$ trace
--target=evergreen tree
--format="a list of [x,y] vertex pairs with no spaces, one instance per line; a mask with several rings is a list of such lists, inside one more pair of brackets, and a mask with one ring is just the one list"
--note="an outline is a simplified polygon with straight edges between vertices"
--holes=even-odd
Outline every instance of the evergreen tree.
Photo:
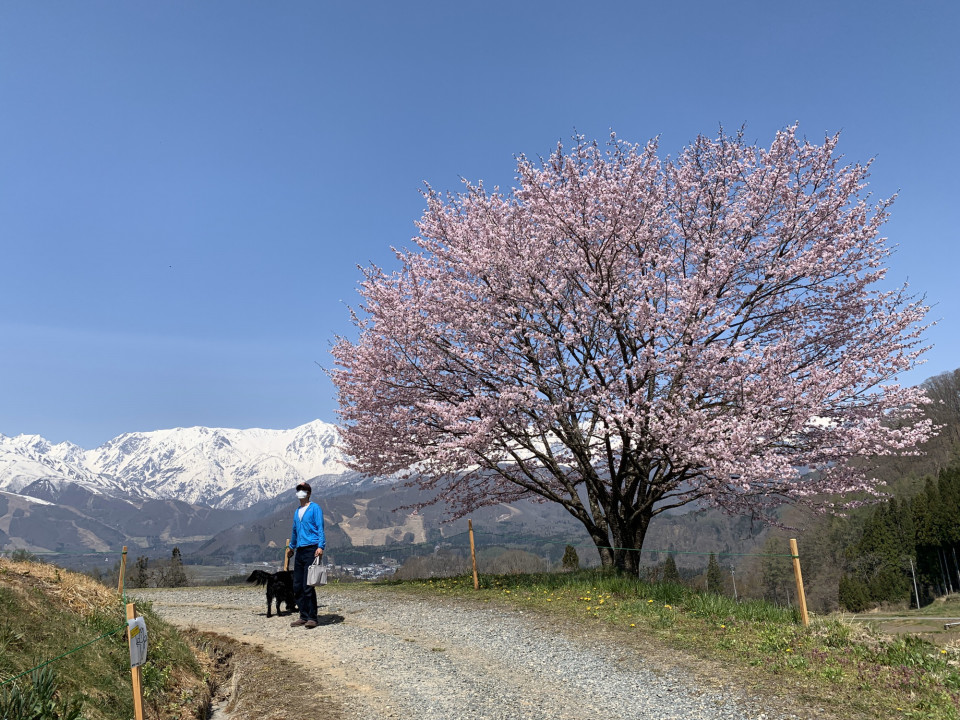
[[184,570],[179,547],[174,547],[172,551],[170,565],[166,577],[166,586],[171,587],[182,587],[187,585],[188,580]]
[[148,558],[145,556],[138,556],[134,566],[134,572],[129,578],[130,587],[135,588],[144,588],[149,587],[150,581],[150,575],[148,569]]
[[679,584],[681,581],[678,569],[672,554],[668,554],[666,559],[663,564],[662,581],[666,583],[672,583]]
[[709,593],[722,594],[723,590],[723,579],[721,569],[714,553],[710,553],[707,572],[707,589]]
[[851,612],[862,612],[871,606],[868,589],[865,584],[858,579],[845,574],[840,579],[839,583],[838,594],[840,605],[845,609]]
[[960,544],[960,524],[957,520],[960,516],[960,466],[947,469],[941,470],[938,479],[938,487],[940,498],[940,509],[942,516],[941,526],[942,530],[941,537],[943,546]]
[[908,554],[903,551],[909,548],[909,542],[903,537],[899,519],[901,512],[895,499],[876,507],[865,522],[860,540],[848,549],[847,556],[850,573],[842,577],[844,589],[841,604],[848,609],[859,607],[864,603],[875,604],[890,601],[899,601],[907,599],[910,593],[910,582],[906,572],[905,560]]
[[[783,557],[785,540],[772,534],[766,541],[763,547],[763,556],[761,560],[761,575],[763,587],[764,599],[782,605],[788,605],[791,592],[795,582],[792,567],[789,558]],[[805,564],[804,570],[805,576],[808,569]]]
[[561,561],[562,568],[565,570],[570,571],[579,569],[579,558],[575,548],[571,545],[567,544],[565,548],[564,554]]
[[960,494],[960,465],[941,471],[939,477],[939,486],[943,512],[945,516],[943,546],[947,562],[951,569],[951,577],[956,585],[956,589],[960,590],[960,566],[958,562],[957,546],[960,545]]
[[921,547],[933,547],[938,545],[938,519],[934,505],[939,499],[933,480],[929,477],[925,483],[924,490],[914,498],[913,505],[917,545]]
[[908,600],[913,594],[913,580],[910,573],[910,562],[914,563],[921,605],[931,601],[936,595],[960,589],[960,567],[957,550],[960,538],[960,463],[939,471],[936,478],[926,478],[922,490],[910,500],[891,498],[865,518],[860,539],[846,546],[845,575],[842,579],[841,602],[849,609],[862,605],[865,596],[867,604],[882,602]]
[[905,500],[897,501],[894,497],[891,501],[896,529],[897,545],[900,557],[916,557],[916,531],[912,513],[909,502]]
[[945,588],[942,583],[943,577],[938,550],[939,542],[936,513],[933,504],[939,500],[932,479],[928,479],[922,492],[913,499],[911,505],[916,531],[917,563],[916,570],[922,595],[929,597],[945,593]]

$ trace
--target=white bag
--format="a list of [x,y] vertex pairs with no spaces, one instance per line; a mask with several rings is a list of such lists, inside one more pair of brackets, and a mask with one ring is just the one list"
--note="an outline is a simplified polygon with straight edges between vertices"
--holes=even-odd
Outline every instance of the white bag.
[[316,557],[313,563],[308,567],[307,571],[306,582],[307,586],[321,586],[327,584],[327,566],[321,563],[321,557]]

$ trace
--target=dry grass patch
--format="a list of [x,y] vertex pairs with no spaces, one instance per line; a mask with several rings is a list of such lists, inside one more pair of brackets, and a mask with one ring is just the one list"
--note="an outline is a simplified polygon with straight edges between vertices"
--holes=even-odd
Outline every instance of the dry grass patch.
[[[134,713],[126,632],[125,600],[114,590],[87,577],[49,564],[0,558],[0,684],[0,702],[9,697],[15,684],[21,692],[30,692],[35,685],[29,671],[42,666],[55,676],[58,698],[81,701],[83,717],[89,720],[128,720]],[[146,603],[136,606],[146,620],[150,639],[149,659],[142,669],[144,696],[152,720],[175,720],[202,717],[207,693],[204,674],[189,644]]]

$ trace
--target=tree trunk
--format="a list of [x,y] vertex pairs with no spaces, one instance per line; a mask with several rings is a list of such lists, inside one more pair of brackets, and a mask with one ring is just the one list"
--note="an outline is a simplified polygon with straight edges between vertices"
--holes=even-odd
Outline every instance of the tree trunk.
[[607,517],[607,527],[611,529],[610,536],[601,535],[595,527],[588,526],[591,536],[599,552],[602,569],[614,569],[620,573],[638,577],[640,568],[641,552],[646,533],[650,522],[650,518],[644,517],[632,527],[623,519],[619,517],[611,518]]
[[614,567],[616,561],[614,552],[609,546],[609,539],[603,536],[592,534],[592,538],[599,552],[602,569],[608,569]]

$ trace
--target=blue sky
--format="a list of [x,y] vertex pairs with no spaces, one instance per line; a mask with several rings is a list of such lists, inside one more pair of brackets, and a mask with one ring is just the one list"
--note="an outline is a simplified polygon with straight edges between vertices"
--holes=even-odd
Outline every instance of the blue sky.
[[422,183],[457,191],[460,177],[511,186],[515,154],[544,155],[576,131],[601,140],[611,132],[636,143],[660,135],[663,154],[674,154],[696,136],[745,126],[748,139],[767,144],[777,130],[796,121],[809,138],[842,130],[841,150],[852,162],[877,157],[870,186],[879,197],[901,192],[885,232],[898,247],[888,277],[935,302],[927,364],[903,379],[910,383],[960,366],[960,292],[958,288],[957,147],[960,5],[954,2],[897,3],[887,2],[488,2],[102,2],[62,3],[10,0],[0,10],[0,434],[35,433],[91,448],[123,432],[196,425],[287,428],[318,418],[334,422],[334,390],[322,372],[333,336],[350,332],[346,305],[356,303],[357,264],[391,264],[390,246],[407,245],[423,208]]

